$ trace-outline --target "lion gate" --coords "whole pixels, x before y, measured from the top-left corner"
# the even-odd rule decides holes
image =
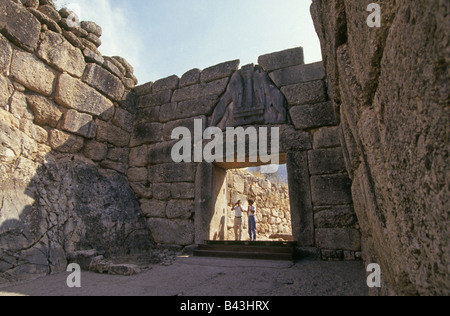
[[[194,135],[200,121],[201,133],[208,127],[217,127],[224,131],[229,127],[254,127],[259,130],[263,127],[279,127],[279,164],[287,164],[293,234],[302,252],[320,255],[322,259],[353,260],[360,258],[361,238],[351,196],[351,182],[347,174],[339,134],[337,117],[333,105],[328,96],[325,70],[322,63],[304,64],[303,48],[296,48],[263,56],[258,59],[259,65],[246,65],[239,69],[239,60],[219,64],[204,70],[194,69],[189,71],[180,78],[173,76],[135,88],[137,113],[134,123],[134,136],[131,142],[130,166],[128,177],[132,187],[139,198],[142,210],[146,216],[155,241],[159,244],[185,246],[200,244],[214,236],[220,236],[221,223],[227,210],[217,207],[226,196],[226,170],[254,166],[263,165],[263,161],[239,163],[235,159],[230,162],[190,162],[199,160],[173,162],[172,150],[179,140],[172,139],[172,132],[179,127],[185,127]],[[219,161],[230,161],[224,158]]]

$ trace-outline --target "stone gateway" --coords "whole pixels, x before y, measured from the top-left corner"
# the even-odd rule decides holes
[[[65,271],[69,260],[80,253],[102,254],[94,264],[115,256],[151,253],[158,247],[180,250],[194,248],[206,240],[227,238],[231,231],[228,208],[244,195],[255,196],[264,234],[291,232],[301,254],[324,260],[364,260],[365,264],[377,263],[382,271],[382,285],[370,290],[373,295],[450,295],[448,198],[449,150],[449,54],[448,1],[386,1],[380,4],[380,27],[368,26],[367,4],[354,0],[312,0],[311,12],[322,46],[323,62],[305,64],[303,48],[293,48],[259,57],[258,64],[239,67],[239,60],[228,61],[203,70],[192,69],[180,77],[174,75],[138,86],[133,67],[123,58],[102,56],[100,51],[102,28],[93,22],[78,22],[69,9],[57,10],[52,0],[1,0],[0,5],[0,286]],[[268,152],[274,155],[271,159],[287,166],[289,188],[279,187],[270,182],[253,179],[231,170],[265,165]],[[244,134],[245,160],[237,156],[238,139],[220,144],[229,127],[267,136],[255,146]],[[188,136],[184,152],[172,132],[177,129]],[[184,308],[210,311],[215,306],[191,305],[189,301]],[[283,200],[289,201],[280,210],[272,203]],[[173,159],[173,148],[180,149],[181,159]],[[195,159],[206,151],[213,159]],[[249,148],[261,159],[252,159]]]

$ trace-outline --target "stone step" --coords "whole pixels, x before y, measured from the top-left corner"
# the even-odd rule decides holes
[[[244,259],[271,260],[295,261],[295,242],[281,242],[259,241],[206,241],[205,244],[199,245],[197,250],[194,252],[194,256],[205,257],[233,258]]]
[[[204,244],[211,245],[226,245],[247,246],[259,246],[278,247],[294,247],[296,246],[296,242],[290,241],[219,241],[207,240]]]
[[[205,257],[228,258],[245,259],[268,260],[275,260],[290,261],[294,261],[294,257],[292,254],[282,253],[275,253],[253,252],[246,252],[224,251],[212,251],[198,250],[194,252],[194,256],[201,257]]]

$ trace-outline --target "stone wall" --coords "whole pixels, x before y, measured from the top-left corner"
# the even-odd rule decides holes
[[[319,63],[304,65],[303,48],[295,48],[259,57],[259,65],[247,65],[239,68],[239,60],[222,63],[203,70],[195,69],[189,71],[181,77],[172,76],[134,88],[137,109],[133,135],[130,144],[131,150],[128,177],[139,199],[155,240],[158,244],[185,246],[211,239],[225,239],[227,234],[228,203],[226,170],[255,166],[262,162],[226,162],[225,154],[213,163],[174,162],[171,155],[173,146],[179,141],[172,139],[172,131],[178,127],[186,127],[194,137],[195,132],[202,134],[206,128],[213,126],[224,130],[229,127],[253,127],[258,130],[265,127],[280,127],[280,163],[288,164],[290,206],[294,238],[305,255],[311,255],[328,260],[354,260],[360,257],[361,242],[350,190],[351,183],[346,172],[333,103],[329,99],[323,64]],[[195,150],[186,156],[188,161],[195,161]],[[201,120],[201,126],[195,127],[194,120]],[[200,148],[204,148],[209,143],[205,142]]]
[[[292,233],[302,252],[331,260],[355,260],[362,249],[350,192],[351,182],[346,171],[339,137],[338,118],[329,95],[323,63],[305,64],[301,47],[259,57],[258,65],[246,65],[240,68],[238,60],[222,63],[203,70],[192,69],[180,77],[172,76],[136,87],[137,81],[133,74],[133,67],[123,58],[102,56],[98,51],[102,29],[93,22],[74,23],[71,12],[66,9],[57,11],[50,0],[15,1],[3,0],[0,4],[0,169],[1,173],[0,208],[0,283],[21,280],[38,275],[65,270],[68,255],[74,252],[94,249],[107,256],[147,251],[157,244],[178,249],[200,243],[217,235],[225,238],[228,195],[226,170],[264,164],[260,161],[230,162],[174,162],[171,153],[176,140],[172,140],[172,131],[178,127],[185,127],[194,134],[212,126],[224,130],[229,127],[279,128],[280,136],[279,161],[288,165]],[[195,127],[194,120],[200,120],[202,127]],[[202,149],[209,143],[194,143]]]
[[[227,219],[227,240],[235,240],[234,225],[234,218],[235,214],[231,210],[237,201],[241,200],[243,209],[248,209],[248,199],[253,199],[257,208],[257,212],[256,216],[257,222],[257,233],[258,239],[270,240],[272,235],[292,235],[291,215],[289,197],[289,190],[287,184],[277,184],[265,179],[263,175],[259,176],[244,170],[230,170],[227,172],[228,194],[228,207],[229,211]],[[244,212],[243,217],[243,227],[242,240],[248,240],[248,218]]]
[[[133,109],[126,97],[136,83],[132,67],[121,57],[102,57],[97,48],[100,44],[101,28],[91,21],[73,27],[68,18],[72,12],[65,9],[57,11],[51,1],[19,1],[1,0],[0,5],[0,224],[0,284],[24,280],[38,275],[61,272],[66,269],[68,255],[74,251],[94,249],[106,256],[146,251],[152,247],[153,241],[137,201],[127,179]]]
[[[365,8],[373,1],[337,0],[314,0],[311,9],[317,31],[320,37],[329,86],[329,92],[340,119],[340,131],[347,169],[352,180],[352,194],[363,238],[363,256],[366,263],[380,263],[384,282],[381,289],[372,290],[374,294],[425,295],[448,295],[450,287],[449,266],[449,188],[448,183],[449,167],[449,70],[450,58],[448,1],[378,1],[381,7],[381,28],[369,28],[366,22],[369,15]]]

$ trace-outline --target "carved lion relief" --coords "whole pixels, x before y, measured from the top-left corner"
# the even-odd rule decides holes
[[[211,125],[221,128],[243,126],[253,124],[276,124],[287,123],[288,118],[287,111],[287,102],[284,96],[281,92],[273,83],[266,72],[261,69],[261,67],[251,64],[243,67],[232,76],[229,84],[225,93],[216,107],[212,117]]]

